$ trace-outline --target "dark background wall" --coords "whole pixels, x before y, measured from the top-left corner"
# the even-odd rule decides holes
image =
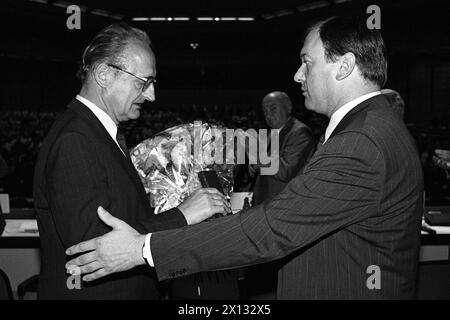
[[[140,9],[146,1],[130,1],[127,9],[111,2],[93,1],[73,1],[94,8],[103,6],[113,12],[129,13],[123,19],[147,31],[151,36],[157,58],[159,83],[157,91],[158,103],[164,104],[183,103],[249,103],[258,105],[264,93],[270,90],[279,89],[287,91],[297,105],[302,106],[303,102],[299,86],[293,82],[293,76],[300,63],[299,56],[304,30],[311,21],[339,13],[362,14],[369,4],[378,4],[381,9],[382,32],[389,49],[389,80],[386,86],[398,90],[407,102],[406,121],[417,124],[430,126],[433,121],[445,123],[449,122],[448,102],[450,98],[449,82],[450,54],[450,19],[446,18],[447,1],[422,0],[414,1],[395,0],[391,1],[354,1],[338,4],[331,1],[327,7],[268,20],[261,18],[262,14],[312,1],[279,1],[277,6],[268,6],[264,1],[238,6],[236,10],[253,13],[256,18],[253,22],[232,23],[196,22],[134,22],[129,19],[134,15],[146,15]],[[37,110],[61,110],[79,89],[79,84],[74,75],[83,49],[93,35],[101,28],[117,20],[82,13],[82,30],[67,30],[65,23],[68,16],[64,9],[47,4],[17,1],[2,1],[0,15],[0,31],[2,42],[0,48],[0,59],[2,75],[0,79],[0,110],[32,109]],[[191,13],[202,12],[223,15],[232,9],[211,1],[210,5],[192,4]],[[170,13],[170,1],[164,8],[158,7],[148,13]],[[175,1],[171,10],[187,10],[179,2]],[[197,50],[190,49],[189,42],[199,42]]]

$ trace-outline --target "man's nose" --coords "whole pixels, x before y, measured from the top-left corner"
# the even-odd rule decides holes
[[[155,96],[155,89],[153,83],[151,83],[149,87],[144,91],[142,92],[142,96],[147,100],[151,102],[155,101],[156,97]]]
[[[303,64],[302,64],[295,74],[294,77],[294,81],[299,82],[297,83],[301,83],[305,81],[305,75],[303,71]]]

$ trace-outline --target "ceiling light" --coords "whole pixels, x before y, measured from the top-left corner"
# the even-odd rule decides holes
[[[304,12],[302,11],[306,11],[316,9],[330,5],[329,4],[329,2],[324,0],[320,0],[322,1],[318,1],[302,5],[298,6],[297,7],[298,10]]]
[[[130,20],[135,21],[148,21],[152,19],[153,19],[155,18],[143,17],[135,17]]]
[[[38,3],[47,4],[48,2],[48,0],[30,0],[30,1]]]
[[[71,3],[64,1],[56,1],[52,3],[54,6],[59,7],[66,8],[70,6],[71,4]]]
[[[286,10],[282,10],[275,12],[275,14],[277,17],[286,16],[292,14],[294,14],[294,11],[290,9],[284,9]]]
[[[265,20],[267,20],[275,18],[276,17],[272,14],[263,14],[261,17]]]
[[[109,17],[110,15],[110,13],[104,10],[99,9],[95,9],[91,11],[92,14],[105,17]]]
[[[238,21],[254,21],[254,18],[252,17],[238,17]]]

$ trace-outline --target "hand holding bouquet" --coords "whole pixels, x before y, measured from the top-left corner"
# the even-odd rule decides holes
[[[170,128],[140,143],[131,150],[131,159],[142,180],[145,189],[150,198],[151,206],[155,208],[155,214],[174,208],[180,204],[196,190],[202,187],[197,173],[206,170],[214,170],[217,174],[222,190],[226,196],[230,196],[233,190],[233,176],[234,164],[216,164],[214,160],[214,151],[221,150],[225,153],[226,143],[215,138],[219,135],[225,135],[225,128],[198,122],[192,124],[185,124]]]

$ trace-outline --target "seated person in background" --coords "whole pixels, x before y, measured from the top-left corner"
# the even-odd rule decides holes
[[[288,95],[283,92],[276,91],[265,96],[262,102],[262,106],[266,122],[272,130],[279,130],[279,168],[277,173],[273,175],[260,175],[260,164],[250,164],[249,169],[250,175],[257,178],[253,189],[255,206],[259,204],[271,197],[277,195],[292,178],[296,176],[299,171],[307,162],[313,153],[315,148],[315,143],[309,127],[292,116],[292,103]],[[270,146],[268,146],[268,152],[270,152]]]
[[[250,175],[256,178],[253,190],[254,204],[258,205],[281,192],[286,185],[305,165],[315,150],[315,142],[309,127],[292,116],[292,103],[287,93],[276,91],[266,95],[262,101],[262,107],[267,125],[273,130],[279,130],[279,169],[277,173],[272,175],[260,175],[260,168],[258,164],[250,164],[249,169]],[[277,276],[280,260],[265,264],[254,266],[248,269],[246,275],[248,288],[248,293],[251,299],[275,299],[276,294]]]

